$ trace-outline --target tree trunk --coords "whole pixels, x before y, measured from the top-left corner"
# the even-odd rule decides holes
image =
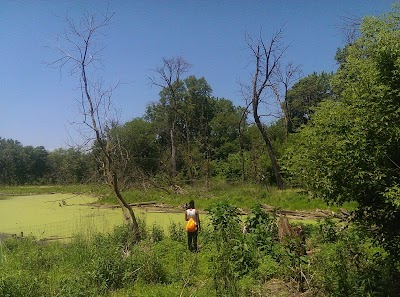
[[[175,179],[176,175],[176,170],[177,172],[176,165],[176,152],[175,133],[175,123],[173,123],[171,128],[170,131],[171,150],[171,163],[172,179]]]
[[[135,215],[131,206],[126,202],[121,193],[119,189],[118,178],[113,167],[113,161],[108,148],[109,143],[108,140],[105,146],[102,142],[103,147],[102,147],[104,154],[106,163],[105,166],[107,181],[122,210],[124,218],[124,222],[127,226],[132,239],[134,244],[141,240],[141,236],[140,231]]]
[[[192,186],[193,184],[193,162],[193,158],[191,153],[190,138],[190,134],[189,127],[187,121],[186,122],[185,128],[186,136],[187,154],[188,169],[189,181]]]
[[[258,115],[257,109],[253,109],[253,111],[254,119],[259,130],[266,145],[268,154],[271,161],[271,165],[272,165],[277,184],[278,189],[282,190],[284,188],[284,184],[283,180],[281,176],[280,169],[279,165],[276,159],[275,153],[273,149],[272,144],[264,127],[262,124]]]

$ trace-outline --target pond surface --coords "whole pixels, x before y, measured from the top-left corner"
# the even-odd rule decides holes
[[[83,195],[65,194],[52,194],[50,195],[34,195],[28,196],[0,197],[0,233],[5,234],[14,234],[20,237],[22,231],[24,236],[33,235],[38,239],[64,238],[80,233],[89,236],[97,232],[110,232],[115,226],[123,224],[122,212],[120,208],[103,208],[87,204],[96,203],[98,198]],[[155,223],[161,226],[166,230],[171,222],[179,223],[184,229],[184,217],[183,213],[158,213],[148,212],[143,208],[133,208],[139,220],[145,220],[148,227]]]

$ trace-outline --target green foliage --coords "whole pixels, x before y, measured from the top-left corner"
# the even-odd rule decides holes
[[[49,153],[42,146],[36,147],[28,146],[24,146],[20,143],[11,139],[4,139],[0,137],[0,184],[11,185],[43,183],[45,176],[49,170],[49,166],[47,158]]]
[[[324,243],[333,243],[337,241],[339,235],[338,232],[338,227],[336,223],[331,219],[323,219],[325,220],[321,220],[318,224],[318,241]]]
[[[332,89],[330,81],[332,78],[333,74],[328,74],[324,72],[318,74],[314,72],[310,75],[301,79],[296,83],[293,86],[288,92],[287,97],[291,119],[290,120],[290,127],[289,132],[294,132],[300,128],[300,126],[307,123],[314,113],[314,109],[319,103],[332,97]]]
[[[163,227],[158,225],[159,224],[153,224],[151,230],[151,240],[154,242],[158,242],[163,240],[165,236]]]
[[[256,267],[257,263],[254,254],[241,229],[239,216],[237,208],[223,202],[221,202],[209,209],[211,223],[214,230],[212,234],[216,250],[211,259],[211,267],[213,274],[215,291],[216,290],[217,296],[239,296],[238,284],[238,280]]]
[[[251,210],[251,214],[247,217],[246,224],[249,239],[253,246],[258,249],[268,254],[272,254],[277,237],[277,232],[276,217],[270,215],[263,211],[260,204],[256,204]]]
[[[11,297],[28,297],[43,296],[46,289],[44,285],[44,280],[37,276],[32,276],[30,272],[18,270],[9,273],[5,275],[4,274],[0,275],[0,296]]]
[[[361,35],[353,44],[348,46],[345,59],[333,80],[336,97],[334,101],[325,101],[316,109],[311,125],[307,125],[297,134],[293,136],[286,157],[286,168],[296,184],[306,188],[330,203],[341,204],[347,201],[354,201],[358,203],[357,219],[393,254],[399,256],[400,232],[397,223],[400,219],[400,210],[398,206],[398,187],[400,176],[400,129],[398,124],[400,120],[400,103],[399,99],[400,81],[400,47],[398,42],[400,35],[398,24],[400,20],[399,8],[395,7],[392,12],[379,18],[365,18],[361,26]]]
[[[309,289],[309,294],[335,296],[397,296],[400,291],[396,281],[399,276],[399,267],[390,255],[381,247],[375,244],[362,230],[350,225],[348,229],[339,228],[334,221],[326,221],[304,229],[306,238],[312,242],[312,256],[297,255],[295,242],[279,243],[276,239],[275,218],[263,212],[257,203],[246,217],[239,216],[237,208],[227,203],[217,203],[210,210],[210,226],[204,223],[199,235],[200,253],[189,253],[185,240],[180,239],[177,226],[169,226],[170,236],[154,240],[152,230],[160,227],[156,225],[147,228],[148,238],[126,249],[128,235],[125,226],[118,227],[110,234],[93,234],[89,239],[77,235],[70,243],[37,242],[32,238],[11,238],[2,242],[5,261],[0,273],[0,296],[154,296],[189,295],[202,296],[258,296],[265,291],[266,282],[276,278],[282,282],[295,280],[303,285],[298,290]],[[242,233],[242,221],[248,225],[248,233]],[[321,232],[327,232],[326,237],[321,236]],[[335,230],[334,237],[331,230]]]
[[[257,268],[250,274],[253,278],[258,280],[262,283],[280,275],[281,273],[281,264],[275,259],[270,255],[266,254],[259,260],[259,264]]]
[[[399,292],[399,288],[395,280],[400,273],[394,267],[388,254],[380,247],[373,244],[370,239],[355,229],[342,231],[336,243],[322,244],[311,259],[312,286],[316,292],[319,290],[329,296],[397,296]]]
[[[168,230],[169,238],[174,241],[181,242],[185,242],[186,234],[184,230],[184,229],[180,228],[182,227],[173,221],[169,223]]]

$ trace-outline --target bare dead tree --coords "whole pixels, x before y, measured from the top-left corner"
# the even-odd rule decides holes
[[[150,78],[152,84],[168,91],[169,95],[168,121],[171,155],[171,166],[172,178],[175,178],[177,169],[176,165],[177,163],[176,157],[177,149],[176,136],[177,132],[178,106],[179,97],[178,90],[180,86],[181,76],[192,66],[181,57],[174,57],[169,59],[163,58],[162,66],[155,68],[153,72],[157,75]]]
[[[276,83],[272,84],[272,88],[278,102],[282,109],[285,125],[286,136],[287,138],[292,129],[292,121],[291,108],[290,104],[288,100],[288,91],[291,86],[299,79],[300,75],[300,66],[296,66],[292,63],[288,63],[283,70],[280,63],[276,69]]]
[[[246,36],[247,45],[251,52],[251,56],[254,62],[254,71],[252,75],[252,80],[250,90],[250,99],[254,120],[260,132],[265,143],[270,160],[272,165],[278,188],[283,190],[284,184],[280,171],[280,167],[277,161],[276,154],[273,148],[271,140],[261,119],[260,110],[262,106],[266,107],[268,114],[271,114],[271,110],[268,106],[270,100],[274,95],[274,86],[277,76],[277,71],[287,47],[285,47],[282,41],[283,30],[281,29],[271,36],[269,43],[265,43],[261,33],[258,38],[254,39],[249,35]]]
[[[85,13],[77,23],[67,16],[65,19],[67,26],[65,33],[59,36],[56,51],[59,56],[58,60],[48,63],[50,66],[59,67],[61,71],[65,67],[69,67],[71,76],[76,76],[79,80],[80,97],[79,102],[82,119],[80,123],[85,129],[81,130],[85,142],[99,149],[104,173],[107,182],[123,212],[124,219],[132,238],[133,242],[138,242],[141,237],[139,227],[134,213],[131,207],[123,197],[120,190],[118,172],[115,157],[118,153],[115,151],[118,147],[119,143],[113,142],[110,133],[112,127],[116,122],[112,99],[113,92],[117,86],[105,89],[103,86],[103,80],[96,77],[102,65],[103,60],[101,56],[104,46],[99,42],[101,37],[103,37],[103,32],[109,24],[114,14],[107,11],[107,13],[99,17],[93,14]]]

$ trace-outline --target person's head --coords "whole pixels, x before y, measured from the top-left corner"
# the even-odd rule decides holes
[[[189,203],[189,208],[194,209],[195,208],[195,204],[193,200],[192,199]]]

